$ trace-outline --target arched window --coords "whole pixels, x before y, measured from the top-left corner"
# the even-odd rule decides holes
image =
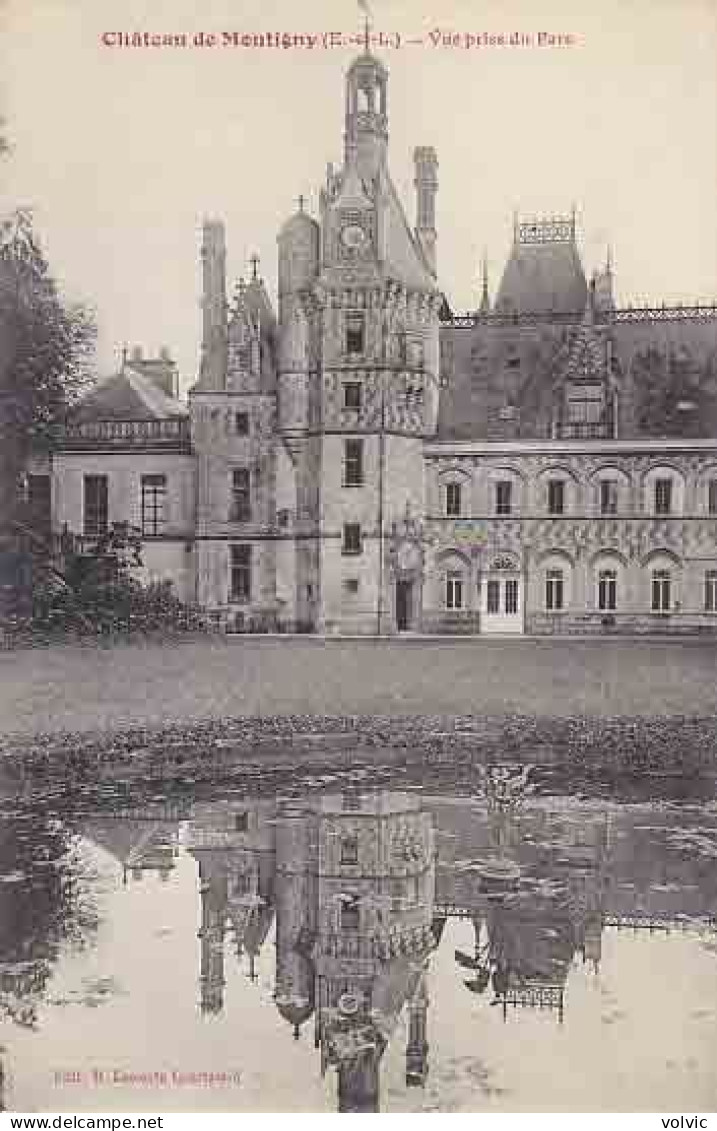
[[[564,607],[565,584],[564,583],[564,572],[562,568],[558,567],[551,567],[546,570],[545,579],[545,605],[546,611],[550,612],[561,611]]]
[[[654,612],[669,612],[671,605],[671,596],[672,582],[671,571],[666,568],[658,568],[652,570],[651,582],[651,610]]]
[[[446,574],[446,609],[455,611],[463,609],[464,599],[464,585],[462,572],[455,570],[449,570]]]
[[[704,579],[704,610],[708,612],[717,612],[717,569],[711,569],[706,571]]]
[[[598,574],[598,584],[597,603],[599,611],[610,612],[615,611],[617,607],[617,570],[613,568],[602,568]]]
[[[461,484],[457,482],[447,482],[445,490],[445,509],[447,517],[459,517],[461,514],[461,499],[462,493],[461,488]]]

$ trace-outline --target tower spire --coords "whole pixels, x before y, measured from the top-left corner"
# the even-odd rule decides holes
[[[488,268],[487,249],[484,247],[481,262],[481,300],[479,309],[481,314],[485,314],[490,312],[490,302],[488,286]]]
[[[371,34],[371,24],[372,14],[367,0],[358,0],[359,9],[364,13],[364,49],[366,54],[370,54]]]

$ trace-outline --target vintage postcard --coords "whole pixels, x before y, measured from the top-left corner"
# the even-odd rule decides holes
[[[181,1114],[288,1112],[651,1113],[654,1126],[705,1127],[717,1101],[717,16],[714,0],[344,0],[0,0],[0,1109],[76,1127],[117,1112],[129,1127],[166,1127]]]

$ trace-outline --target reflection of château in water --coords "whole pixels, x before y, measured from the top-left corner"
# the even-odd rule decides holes
[[[175,806],[151,804],[111,815],[95,813],[82,822],[83,834],[112,853],[127,877],[153,869],[166,878],[176,857],[178,836],[198,864],[201,898],[199,1001],[207,1017],[223,1010],[228,948],[254,979],[261,948],[276,942],[275,1001],[290,1036],[313,1035],[322,1070],[336,1068],[340,1110],[378,1110],[381,1057],[407,1024],[406,1082],[421,1085],[428,1073],[428,1016],[431,956],[450,917],[472,924],[473,944],[455,952],[454,975],[483,1006],[500,1005],[506,1021],[516,1007],[548,1010],[559,1019],[568,1005],[571,970],[598,971],[605,928],[706,924],[717,908],[714,831],[701,814],[692,827],[686,809],[610,810],[588,805],[564,809],[533,799],[526,771],[502,768],[482,798],[433,798],[429,804],[408,793],[313,795],[289,801],[240,798]]]
[[[239,950],[249,952],[251,965],[276,916],[276,1005],[296,1037],[313,1016],[314,1042],[321,1051],[321,1066],[337,1068],[340,1110],[378,1110],[380,1060],[405,1006],[410,1019],[405,1074],[408,1083],[423,1083],[427,1069],[425,968],[437,940],[433,928],[435,861],[433,820],[419,801],[401,793],[323,796],[298,803],[253,803],[251,807],[211,806],[197,813],[187,832],[189,849],[199,862],[202,907],[201,938],[201,1008],[210,1013],[222,1008],[224,981],[224,936],[229,925]]]

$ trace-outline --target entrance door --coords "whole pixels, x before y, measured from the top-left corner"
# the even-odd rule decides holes
[[[523,633],[523,622],[520,579],[519,574],[501,573],[490,575],[486,578],[481,621],[481,631],[487,633]]]
[[[405,631],[409,629],[411,625],[412,609],[412,582],[404,580],[398,580],[396,583],[396,624],[398,631]]]

